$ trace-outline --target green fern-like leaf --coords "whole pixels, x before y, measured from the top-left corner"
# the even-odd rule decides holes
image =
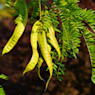
[[[64,57],[70,55],[68,56],[73,55],[75,57],[76,57],[76,53],[77,54],[79,50],[78,49],[80,46],[80,33],[77,27],[76,28],[76,23],[74,22],[66,22],[68,21],[65,22],[64,20],[63,25],[63,39],[62,37],[63,42],[62,49],[62,55],[63,53]]]
[[[84,29],[83,33],[82,33],[86,43],[88,49],[91,62],[92,72],[92,74],[91,79],[94,84],[95,84],[95,35],[88,30],[89,29]]]

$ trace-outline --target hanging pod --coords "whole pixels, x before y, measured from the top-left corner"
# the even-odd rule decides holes
[[[17,26],[16,27],[12,36],[7,43],[4,48],[2,54],[3,55],[6,53],[10,52],[16,44],[23,33],[23,32],[25,28],[25,27],[22,22],[18,22]]]
[[[59,58],[58,56],[58,58],[59,60],[61,55],[59,46],[55,36],[55,32],[53,27],[52,24],[49,28],[49,32],[47,32],[47,36],[49,39],[48,40],[51,45],[55,48],[58,53]]]
[[[41,77],[40,70],[41,67],[43,62],[43,58],[41,56],[38,61],[38,75],[40,79],[44,81],[45,80]]]
[[[44,61],[42,57],[40,57],[38,61],[38,75],[40,79],[44,81],[44,80],[41,76],[40,71],[40,67],[41,69],[42,64]],[[51,52],[51,47],[47,42],[47,47],[49,52]]]
[[[37,36],[37,32],[33,33],[35,32],[31,33],[31,42],[32,50],[33,52],[32,57],[30,61],[26,67],[23,73],[24,75],[27,71],[28,72],[34,69],[38,61],[39,55],[37,49],[37,39],[38,41]]]
[[[47,42],[48,51],[51,52],[51,47]]]
[[[6,53],[10,52],[15,46],[22,35],[25,29],[26,23],[27,23],[28,15],[27,7],[26,2],[25,0],[16,0],[15,5],[15,10],[17,8],[18,13],[18,17],[16,18],[15,22],[17,25],[16,26],[13,34],[5,46],[2,52],[2,56],[3,55]],[[17,6],[18,4],[19,6]],[[20,5],[21,5],[22,6],[20,6]],[[22,9],[23,9],[23,10],[22,11]]]
[[[39,54],[37,48],[38,35],[39,27],[41,24],[38,20],[33,26],[32,28],[31,35],[31,42],[32,50],[33,52],[32,57],[30,61],[26,67],[23,73],[24,75],[27,71],[28,72],[34,69],[38,62],[39,56]]]
[[[41,52],[42,55],[49,69],[50,75],[48,80],[46,84],[46,88],[45,91],[47,89],[48,85],[49,82],[52,76],[53,70],[53,65],[51,56],[49,51],[48,50],[47,42],[45,32],[43,29],[42,31],[38,33],[38,42]]]

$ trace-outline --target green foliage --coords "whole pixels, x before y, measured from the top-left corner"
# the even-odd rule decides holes
[[[5,17],[10,18],[11,18],[13,13],[14,13],[12,9],[8,8],[6,8],[6,4],[5,0],[0,0],[0,19],[3,18],[7,18]]]
[[[92,70],[92,75],[91,79],[94,84],[95,84],[95,34],[94,34],[90,32],[89,31],[89,30],[84,28],[84,29],[83,33],[82,33],[86,43],[89,53],[91,62]]]
[[[0,95],[5,95],[5,93],[3,88],[0,84]]]
[[[55,50],[52,52],[53,64],[53,75],[55,78],[56,76],[58,80],[61,81],[63,80],[63,76],[65,73],[65,65],[60,61],[58,61],[57,56],[58,56],[56,51]]]
[[[31,16],[31,21],[35,19],[36,19],[39,14],[39,4],[38,0],[33,0],[30,5],[31,10],[32,9]],[[30,3],[30,2],[29,1],[29,3]],[[32,8],[31,7],[32,5]]]
[[[1,84],[0,86],[0,95],[5,95],[4,89],[3,88]],[[6,75],[2,74],[0,75],[0,79],[8,80],[8,77]]]
[[[24,0],[16,0],[15,4],[13,5],[15,5],[15,9],[17,13],[18,17],[17,19],[19,20],[15,22],[19,22],[21,19],[22,22],[22,24],[23,22],[25,26],[27,22],[28,14],[27,10],[26,1]],[[20,19],[18,19],[19,17]]]
[[[14,5],[14,4],[13,0],[6,0],[6,6],[10,8]]]
[[[57,4],[58,1],[54,2],[56,3],[56,7],[57,7],[59,11],[60,9],[60,15],[59,15],[62,20],[63,35],[63,39],[61,40],[63,40],[62,51],[63,59],[66,56],[72,57],[70,56],[72,55],[76,57],[77,52],[78,54],[78,49],[80,45],[80,37],[83,36],[84,36],[85,41],[87,45],[88,49],[91,62],[92,70],[92,75],[91,79],[94,84],[95,82],[95,65],[94,67],[95,63],[95,31],[94,33],[95,27],[95,15],[93,10],[91,10],[83,9],[79,8],[77,4],[78,0],[65,0],[65,1],[65,3],[62,7],[62,3],[59,3]],[[60,0],[60,2],[63,1],[64,1],[64,0]],[[79,33],[82,31],[83,31],[83,33]],[[90,29],[90,30],[87,29],[91,28]]]
[[[6,75],[2,74],[0,75],[0,79],[8,80],[8,77]]]
[[[91,79],[94,84],[95,82],[95,41],[95,32],[94,34],[95,26],[95,14],[93,10],[81,9],[78,5],[79,0],[54,0],[52,5],[47,5],[47,0],[33,0],[26,4],[25,0],[17,0],[14,2],[11,0],[6,0],[6,3],[9,8],[13,8],[16,12],[17,18],[15,21],[18,26],[19,26],[19,23],[22,23],[24,25],[24,29],[25,28],[27,21],[28,17],[28,13],[30,13],[31,17],[31,22],[39,21],[40,25],[38,23],[34,29],[37,33],[37,31],[40,32],[36,37],[40,39],[39,40],[37,39],[41,50],[41,54],[40,54],[45,60],[49,68],[47,69],[51,69],[52,67],[53,66],[53,75],[57,77],[61,82],[62,78],[62,75],[64,75],[65,66],[64,65],[64,58],[67,57],[73,58],[77,58],[77,54],[79,53],[80,42],[81,44],[80,38],[83,36],[85,40],[86,45],[87,45],[91,62],[92,70],[92,75]],[[7,45],[12,49],[15,45],[13,45],[14,39],[16,36],[18,32],[17,31],[11,39],[10,45]],[[58,59],[58,55],[54,48],[56,48],[57,46],[57,49],[60,48],[61,53],[61,57],[62,58]],[[50,31],[50,27],[52,26],[55,31],[51,31],[53,35],[49,35],[49,38],[47,35]],[[31,68],[34,69],[35,65],[33,68],[29,64],[29,69],[25,70],[30,72]],[[50,71],[50,76],[49,81],[52,75],[52,70],[48,70]],[[15,44],[16,44],[19,39],[21,36],[21,34],[17,40],[16,40]],[[47,59],[49,58],[50,60],[50,64],[49,64]],[[43,43],[43,39],[40,38],[42,37],[45,38],[44,42]],[[5,46],[6,48],[5,52],[6,51],[8,50],[8,47]],[[39,67],[39,71],[42,64],[42,62]],[[58,47],[57,42],[58,40],[59,45]],[[50,40],[53,42],[49,43],[49,41]],[[31,40],[33,41],[37,40],[35,39]],[[49,54],[49,57],[48,58],[45,56],[48,56]],[[38,75],[39,75],[40,78],[40,72]],[[36,48],[37,50],[37,46],[36,44]],[[56,36],[57,40],[55,38]],[[51,46],[52,44],[53,46],[53,47]],[[37,63],[38,62],[34,63],[37,64]],[[21,29],[16,29],[19,30]],[[23,28],[23,30],[22,33],[24,30]],[[20,30],[19,33],[21,32]],[[46,47],[46,52],[45,50]],[[52,60],[51,58],[52,55]],[[49,80],[47,83],[48,84]],[[47,84],[46,87],[48,86]],[[59,25],[60,23],[60,27]],[[40,40],[40,42],[38,41]],[[53,65],[52,64],[53,61]]]
[[[71,58],[71,56],[76,58],[76,54],[78,53],[78,47],[80,47],[80,34],[78,28],[75,26],[79,25],[75,22],[71,20],[72,21],[67,21],[67,20],[63,22],[63,32],[64,30],[62,39],[63,41],[62,50],[62,54],[63,58],[67,56],[70,56]]]

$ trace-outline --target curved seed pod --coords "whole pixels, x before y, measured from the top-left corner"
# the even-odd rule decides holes
[[[32,57],[30,61],[26,67],[23,73],[23,75],[28,72],[34,69],[38,61],[39,56],[38,52],[34,50],[33,53]]]
[[[47,42],[48,51],[51,52],[51,47]]]
[[[40,79],[44,81],[45,80],[41,77],[40,73],[40,69],[43,62],[43,59],[40,57],[38,61],[38,75]]]
[[[49,31],[52,31],[52,33],[55,37],[55,31],[52,25],[51,25],[49,29]]]
[[[2,55],[4,55],[6,53],[10,52],[14,47],[22,35],[24,31],[27,21],[28,17],[28,12],[26,2],[26,0],[16,0],[15,3],[15,10],[16,8],[18,12],[18,16],[15,21],[15,22],[17,25],[11,38],[10,38],[8,42],[5,46],[3,50]]]
[[[49,28],[49,32],[47,32],[47,37],[50,39],[48,40],[51,45],[55,48],[58,53],[59,58],[59,60],[61,55],[59,46],[55,36],[55,32],[52,26]]]
[[[16,27],[12,36],[7,43],[4,48],[2,54],[3,55],[6,53],[10,52],[16,44],[17,43],[19,39],[22,35],[24,31],[25,27],[22,22],[18,22],[17,26]]]
[[[46,62],[47,65],[49,69],[50,75],[48,80],[46,84],[46,88],[45,91],[47,89],[48,85],[49,82],[52,76],[53,70],[53,65],[51,56],[48,50],[48,48],[46,38],[45,31],[41,31],[43,32],[39,32],[38,35],[38,43],[43,57]]]
[[[37,21],[32,28],[31,37],[31,44],[33,52],[33,53],[32,57],[30,61],[26,67],[26,68],[23,73],[24,75],[27,71],[28,72],[34,69],[38,61],[39,57],[38,50],[37,52],[37,48],[38,34],[37,30],[38,28],[37,22],[38,23]]]
[[[38,75],[40,79],[44,81],[45,80],[41,77],[40,73],[40,69],[42,65],[43,61],[43,58],[40,57],[38,61]],[[48,51],[50,52],[51,51],[51,47],[47,42]]]

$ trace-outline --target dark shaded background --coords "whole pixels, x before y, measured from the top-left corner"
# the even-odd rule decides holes
[[[95,95],[95,86],[91,81],[90,79],[91,75],[91,69],[90,65],[89,58],[86,46],[83,40],[81,39],[83,43],[81,45],[80,52],[78,58],[79,59],[70,59],[66,64],[66,72],[67,72],[65,76],[63,76],[63,81],[61,82],[58,81],[54,78],[53,77],[49,85],[47,92],[43,92],[45,85],[45,83],[39,79],[36,72],[35,72],[36,70],[33,71],[29,73],[24,77],[22,77],[22,73],[26,65],[30,59],[31,57],[31,52],[32,52],[29,40],[31,28],[31,26],[29,22],[26,28],[26,30],[18,43],[14,49],[9,53],[4,56],[1,56],[1,52],[8,39],[9,39],[13,32],[15,26],[13,20],[9,19],[0,19],[0,73],[2,73],[6,74],[9,78],[9,80],[8,81],[0,80],[0,84],[2,84],[5,90],[6,94],[7,95]],[[80,0],[79,6],[83,8],[94,9],[95,11],[95,0]],[[43,72],[43,77],[47,79],[48,78],[48,74]]]

